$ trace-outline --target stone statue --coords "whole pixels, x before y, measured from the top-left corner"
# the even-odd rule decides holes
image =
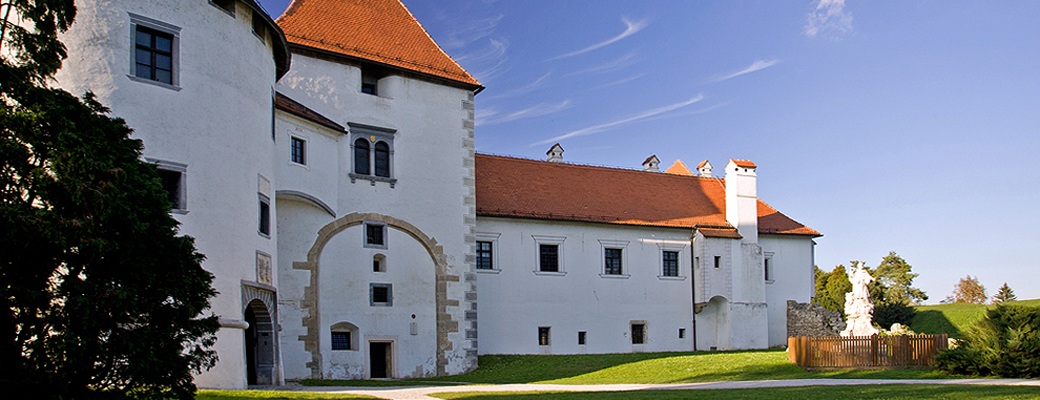
[[[852,291],[846,294],[845,309],[847,325],[845,330],[841,331],[841,336],[869,336],[878,334],[879,332],[872,324],[872,314],[874,307],[869,297],[868,285],[875,280],[864,267],[863,262],[855,263],[857,268],[849,277],[852,287]]]

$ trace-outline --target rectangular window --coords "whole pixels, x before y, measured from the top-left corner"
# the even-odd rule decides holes
[[[259,38],[263,41],[266,41],[267,27],[264,20],[263,15],[256,11],[254,11],[252,17],[252,25],[253,33]]]
[[[138,25],[135,34],[135,76],[145,79],[173,85],[173,35]]]
[[[631,326],[631,334],[632,344],[645,344],[645,324],[639,323],[632,323]]]
[[[392,284],[370,283],[370,306],[392,306]]]
[[[261,195],[259,199],[259,221],[258,232],[266,236],[270,236],[270,208],[269,201],[266,197]]]
[[[622,249],[612,248],[604,248],[605,268],[605,274],[612,275],[622,275]]]
[[[679,328],[678,333],[678,338],[680,339],[684,339],[686,336],[686,329],[684,328]]]
[[[233,16],[235,11],[235,0],[210,0],[210,3],[219,8],[223,10]]]
[[[769,258],[765,258],[764,261],[764,276],[766,281],[771,281],[773,280],[771,268],[771,259]]]
[[[172,205],[172,210],[181,210],[185,209],[183,202],[182,189],[182,183],[183,173],[180,171],[159,169],[159,174],[163,188],[167,193],[167,198]]]
[[[379,259],[374,259],[373,262],[373,272],[383,272],[381,268],[381,263]]]
[[[538,342],[540,346],[550,346],[550,327],[538,327]]]
[[[295,137],[291,137],[291,161],[298,164],[306,165],[306,140]]]
[[[675,251],[663,251],[662,255],[663,261],[663,276],[667,276],[674,277],[678,276],[679,266],[678,262],[678,258],[679,252]]]
[[[559,261],[558,257],[559,253],[559,245],[551,244],[541,244],[539,247],[539,270],[543,272],[559,272]]]
[[[351,332],[332,332],[332,350],[351,350]]]
[[[477,263],[476,268],[479,269],[489,270],[494,268],[493,261],[493,257],[492,242],[486,241],[477,241]]]
[[[367,223],[369,224],[365,224],[366,228],[366,244],[374,246],[385,246],[384,233],[385,225],[375,224]]]
[[[714,268],[718,269],[721,265],[721,256],[714,256]]]
[[[362,79],[361,92],[364,93],[374,95],[378,95],[377,85],[378,83],[378,77],[370,74],[366,71],[363,71],[362,75]]]
[[[578,334],[578,345],[585,345],[586,343],[586,332],[584,331],[579,331]]]

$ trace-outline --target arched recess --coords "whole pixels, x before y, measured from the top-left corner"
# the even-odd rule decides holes
[[[333,217],[336,217],[335,211],[327,204],[315,196],[303,192],[292,190],[276,190],[276,198],[293,198],[305,201],[311,203],[325,211]]]
[[[266,304],[261,299],[254,299],[248,303],[244,312],[244,319],[250,326],[244,331],[245,337],[247,376],[247,383],[251,385],[271,385],[277,383],[276,372],[277,359],[276,354],[276,341],[273,317]]]
[[[319,287],[319,261],[321,253],[329,240],[344,229],[369,221],[385,223],[388,227],[396,229],[409,235],[423,245],[434,263],[436,283],[435,298],[437,333],[436,361],[437,375],[445,375],[448,362],[447,352],[453,350],[453,345],[447,334],[459,332],[458,323],[451,314],[447,312],[448,307],[459,307],[459,300],[448,300],[447,295],[447,282],[460,282],[460,276],[448,274],[447,258],[444,254],[443,249],[436,241],[408,222],[392,217],[375,213],[353,213],[344,216],[326,225],[319,230],[314,243],[307,254],[307,261],[293,262],[293,269],[310,271],[309,285],[304,290],[303,309],[306,311],[301,323],[306,330],[306,335],[300,335],[299,339],[304,342],[304,349],[311,354],[311,361],[307,363],[312,379],[321,379],[323,365],[320,342],[321,333]]]
[[[698,316],[698,324],[703,324],[707,325],[708,331],[713,337],[705,341],[709,350],[727,350],[731,348],[731,338],[730,307],[729,300],[722,296],[714,296],[708,301],[706,306]]]

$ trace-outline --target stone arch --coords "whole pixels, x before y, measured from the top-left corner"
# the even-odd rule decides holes
[[[446,309],[459,306],[459,300],[449,300],[447,296],[447,282],[459,282],[459,276],[448,274],[447,258],[444,254],[443,249],[435,240],[410,223],[390,216],[374,213],[351,213],[331,222],[320,229],[314,242],[307,254],[307,261],[293,263],[293,269],[306,270],[310,272],[309,284],[304,289],[302,308],[307,312],[301,323],[308,333],[299,336],[299,340],[303,341],[305,350],[311,354],[311,361],[307,363],[312,379],[321,379],[323,365],[320,342],[321,333],[319,287],[319,261],[321,253],[329,240],[344,229],[361,224],[367,221],[384,223],[390,228],[396,229],[407,234],[423,245],[434,263],[436,284],[435,295],[436,321],[437,327],[436,366],[438,375],[445,375],[448,362],[447,352],[454,349],[447,334],[459,332],[458,323]]]
[[[327,204],[317,197],[304,192],[292,190],[278,190],[276,193],[276,198],[292,198],[307,202],[319,208],[320,208],[333,217],[336,217],[335,211]]]

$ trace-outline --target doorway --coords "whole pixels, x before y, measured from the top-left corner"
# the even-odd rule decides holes
[[[245,337],[247,376],[247,383],[251,385],[269,385],[274,384],[275,351],[273,325],[271,316],[265,304],[260,299],[254,299],[248,305],[245,311],[245,321],[250,325],[245,331]]]
[[[388,378],[392,377],[392,342],[369,342],[370,354],[370,378]]]

